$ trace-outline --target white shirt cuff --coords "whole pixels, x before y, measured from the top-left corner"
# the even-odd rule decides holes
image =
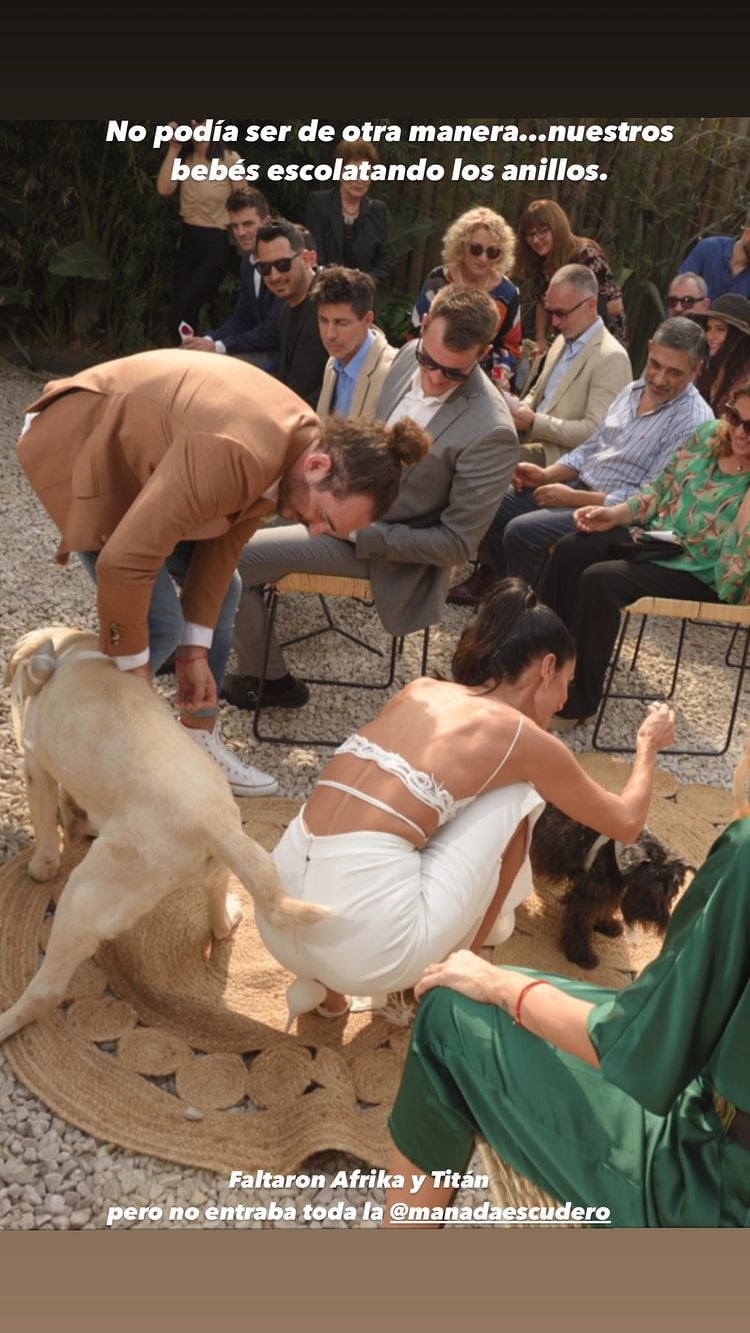
[[[128,671],[148,664],[150,655],[148,648],[139,653],[128,656],[116,656],[111,659],[120,671]]]
[[[213,629],[190,622],[186,622],[180,642],[184,645],[202,646],[208,648],[212,647],[213,637]]]
[[[224,343],[220,340],[214,340],[215,352],[222,354],[226,354],[226,348]]]

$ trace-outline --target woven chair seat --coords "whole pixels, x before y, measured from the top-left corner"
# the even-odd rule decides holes
[[[328,596],[343,596],[368,601],[372,601],[372,588],[369,580],[364,579],[331,575],[304,573],[290,573],[280,578],[272,585],[278,593],[298,593]]]
[[[552,1198],[533,1182],[517,1172],[502,1159],[498,1155],[484,1139],[476,1138],[476,1146],[483,1171],[489,1178],[489,1191],[493,1204],[497,1207],[551,1208],[555,1209],[562,1202]],[[549,1225],[575,1227],[586,1226],[583,1222],[556,1222]],[[515,1225],[509,1221],[508,1226]]]
[[[750,606],[735,606],[724,603],[706,603],[694,601],[645,596],[625,607],[630,614],[653,615],[706,622],[732,624],[743,626],[750,626]]]

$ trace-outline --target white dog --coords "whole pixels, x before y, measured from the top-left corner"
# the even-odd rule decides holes
[[[28,798],[36,845],[28,866],[29,875],[42,882],[53,878],[61,865],[56,813],[59,799],[66,837],[99,834],[71,876],[59,901],[43,964],[18,1001],[0,1017],[0,1043],[60,1000],[76,967],[95,952],[100,942],[122,934],[176,887],[199,883],[207,895],[210,929],[216,939],[227,939],[242,917],[238,901],[226,892],[230,868],[253,896],[266,917],[278,925],[307,925],[323,917],[327,910],[286,897],[271,856],[246,834],[228,784],[214,762],[189,739],[162,700],[139,679],[121,672],[97,649],[95,635],[54,625],[25,635],[12,651],[4,682],[12,687],[14,727],[24,758]]]

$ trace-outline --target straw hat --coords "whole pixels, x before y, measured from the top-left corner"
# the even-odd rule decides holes
[[[717,297],[710,307],[703,311],[691,312],[688,317],[693,320],[703,324],[710,318],[720,319],[725,323],[740,330],[744,334],[750,338],[750,300],[738,294],[727,293]]]

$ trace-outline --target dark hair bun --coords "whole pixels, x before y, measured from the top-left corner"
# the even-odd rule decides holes
[[[389,433],[389,446],[401,463],[409,467],[418,462],[429,450],[431,443],[431,437],[410,418],[405,417],[395,423]]]

